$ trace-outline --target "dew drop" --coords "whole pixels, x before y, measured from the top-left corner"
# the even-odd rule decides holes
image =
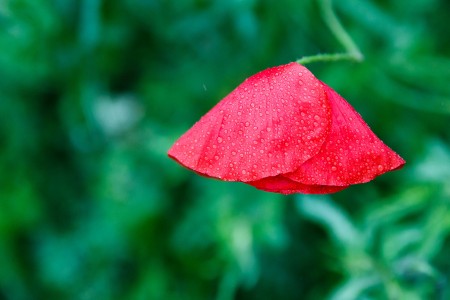
[[[251,125],[250,124],[249,122],[245,122],[245,126],[247,127]]]
[[[245,175],[247,173],[246,170],[242,170],[242,174]]]
[[[334,171],[336,171],[338,169],[334,166],[332,166],[331,170]]]
[[[314,118],[317,122],[318,121],[320,120],[320,117],[317,115],[315,115]]]
[[[217,140],[217,141],[219,144],[223,142],[223,138],[222,137],[218,137]]]
[[[380,172],[383,171],[384,167],[382,165],[378,165],[378,167],[377,167]]]

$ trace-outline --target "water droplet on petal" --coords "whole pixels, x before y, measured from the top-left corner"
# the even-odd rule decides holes
[[[378,167],[377,167],[380,172],[383,171],[384,167],[382,165],[378,165]]]

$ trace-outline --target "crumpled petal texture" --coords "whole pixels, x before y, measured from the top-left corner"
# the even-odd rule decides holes
[[[403,159],[382,142],[370,129],[357,112],[340,96],[332,89],[315,77],[308,69],[297,63],[291,63],[286,65],[270,68],[254,75],[247,79],[206,114],[172,146],[167,155],[186,167],[202,175],[228,181],[237,181],[246,183],[265,191],[287,194],[294,193],[321,194],[338,192],[353,184],[367,182],[388,171],[400,168],[405,163]]]

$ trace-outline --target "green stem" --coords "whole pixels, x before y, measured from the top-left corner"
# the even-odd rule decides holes
[[[335,53],[333,54],[319,54],[311,56],[305,56],[296,61],[297,63],[302,64],[306,64],[316,62],[328,62],[344,60],[357,61],[353,54],[347,53]]]
[[[361,62],[364,58],[361,52],[350,36],[346,31],[335,14],[333,10],[331,0],[319,0],[319,3],[324,20],[326,24],[329,28],[338,41],[343,47],[346,51],[346,53],[322,54],[311,56],[305,56],[295,62],[301,64],[305,64],[313,62],[320,62],[333,61],[346,60],[358,62]]]

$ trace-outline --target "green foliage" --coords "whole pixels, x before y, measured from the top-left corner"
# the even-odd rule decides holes
[[[303,56],[342,51],[321,18],[316,1],[142,0],[10,0],[0,2],[0,180],[0,299],[334,299],[449,299],[450,205],[450,51],[449,2],[444,0],[422,1],[334,1],[336,12],[367,58],[361,63],[339,62],[307,66],[320,78],[346,98],[363,116],[375,133],[408,161],[404,169],[330,196],[284,196],[261,192],[249,186],[203,178],[184,169],[166,157],[166,151],[180,134],[245,78],[268,67],[291,62]]]

